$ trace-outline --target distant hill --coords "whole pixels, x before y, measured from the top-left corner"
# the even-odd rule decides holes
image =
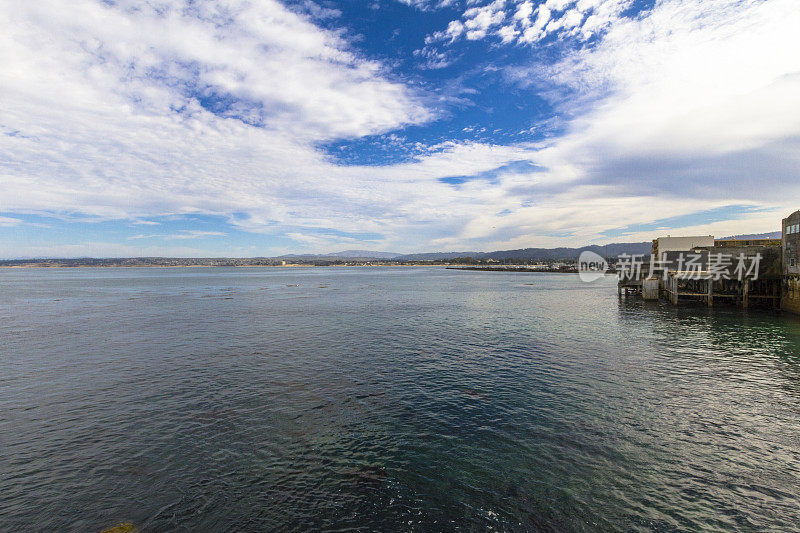
[[[582,251],[591,251],[605,257],[617,257],[622,254],[642,254],[646,256],[651,252],[652,242],[616,243],[605,245],[594,245],[575,248],[566,247],[552,248],[530,248],[484,252],[465,251],[457,252],[437,252],[408,254],[363,250],[348,250],[326,254],[291,254],[268,258],[160,258],[156,257],[130,258],[31,259],[20,259],[0,260],[0,266],[34,266],[51,267],[62,266],[66,267],[81,266],[241,266],[280,265],[282,261],[293,263],[333,264],[350,263],[421,261],[446,261],[458,258],[467,258],[502,261],[507,260],[546,261],[576,260]],[[721,240],[781,238],[780,231],[760,234],[747,234],[725,237]]]
[[[469,257],[478,258],[486,253],[481,252],[428,252],[424,253],[408,254],[397,256],[394,260],[403,261],[423,261],[448,260],[463,257]]]
[[[362,250],[345,250],[345,251],[323,254],[288,254],[279,256],[274,259],[288,260],[309,261],[317,261],[343,259],[372,260],[389,260],[398,257],[400,253]]]
[[[577,259],[581,252],[588,250],[597,253],[602,256],[615,257],[623,253],[632,254],[650,254],[652,246],[652,242],[640,242],[638,243],[616,243],[605,245],[594,245],[577,248],[562,247],[558,248],[531,248],[486,252],[451,252],[429,253],[409,254],[396,257],[397,261],[412,260],[419,261],[448,260],[460,257],[469,257],[477,259],[491,259],[498,260],[513,259],[546,260]]]
[[[717,240],[731,240],[738,239],[736,240],[755,239],[778,239],[782,238],[782,234],[780,230],[775,232],[756,234],[745,234],[726,237],[723,237]]]
[[[400,253],[360,250],[347,250],[339,252],[325,254],[330,257],[353,258],[389,259],[395,258],[401,255]]]

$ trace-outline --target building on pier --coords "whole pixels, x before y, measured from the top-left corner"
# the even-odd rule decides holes
[[[752,239],[739,239],[732,238],[728,239],[716,239],[713,246],[722,248],[735,247],[766,246],[774,246],[778,247],[782,246],[782,239],[778,238]]]
[[[782,221],[782,231],[783,297],[781,303],[782,309],[800,314],[800,211],[796,211]]]
[[[727,303],[742,307],[779,308],[781,300],[782,257],[779,239],[760,239],[715,241],[713,236],[697,237],[661,237],[653,241],[653,253],[649,262],[641,266],[642,275],[636,279],[620,280],[619,293],[640,295],[646,300],[654,300],[663,297],[675,305],[692,300],[712,307],[716,303]]]
[[[771,309],[779,307],[781,298],[781,248],[772,244],[762,245],[753,244],[733,245],[729,243],[723,247],[696,248],[693,252],[695,259],[691,269],[687,267],[688,262],[681,263],[680,258],[676,260],[671,253],[665,254],[671,260],[668,264],[677,266],[666,271],[661,285],[665,296],[671,302],[676,305],[682,300],[699,301],[709,306],[719,303],[733,304],[741,308],[757,307]]]
[[[696,248],[713,247],[715,243],[714,235],[698,236],[676,237],[667,236],[657,238],[653,240],[652,251],[653,256],[657,258],[661,257],[663,253],[674,252],[687,252]]]
[[[780,308],[800,315],[800,209],[782,220],[781,239],[716,239],[712,236],[662,237],[653,240],[652,256],[636,267],[637,277],[621,277],[618,286],[619,294],[636,294],[648,299],[664,297],[676,306],[681,301],[699,301],[711,307],[717,301],[729,302],[741,307]],[[758,257],[758,269],[742,273],[736,266],[752,262]],[[720,269],[720,258],[724,255],[729,263],[724,269]]]

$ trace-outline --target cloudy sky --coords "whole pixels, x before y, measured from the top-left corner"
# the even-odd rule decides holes
[[[800,207],[800,17],[797,0],[107,0],[0,0],[0,257],[91,256],[253,256],[360,249],[396,251],[483,250],[647,240],[668,233],[728,235],[777,231],[781,218]]]

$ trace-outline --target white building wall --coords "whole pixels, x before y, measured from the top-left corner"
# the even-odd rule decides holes
[[[657,238],[657,248],[659,254],[666,252],[683,251],[689,251],[695,248],[702,247],[714,247],[714,235],[706,236],[667,237],[661,237]]]

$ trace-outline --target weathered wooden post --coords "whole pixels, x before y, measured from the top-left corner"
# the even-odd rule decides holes
[[[707,306],[709,307],[713,307],[713,286],[714,282],[713,278],[709,277],[707,281]]]
[[[744,278],[742,288],[742,308],[748,308],[749,304],[749,282],[750,282],[749,278]]]
[[[671,294],[671,300],[674,306],[678,306],[678,285],[677,276],[673,274],[670,278]]]

